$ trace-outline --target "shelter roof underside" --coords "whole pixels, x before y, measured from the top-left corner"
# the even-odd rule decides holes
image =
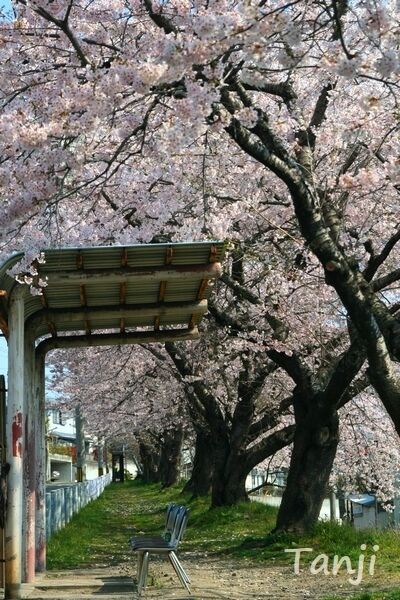
[[[190,330],[196,327],[207,309],[207,300],[214,280],[220,273],[220,266],[224,252],[224,244],[220,242],[201,242],[195,243],[142,244],[124,247],[95,247],[91,248],[44,250],[45,263],[35,263],[34,283],[40,279],[47,282],[41,295],[32,295],[25,284],[25,321],[33,327],[36,338],[49,334],[56,338],[59,332],[83,332],[87,337],[100,330],[124,333],[131,331],[158,331],[174,327]],[[9,300],[18,282],[6,272],[22,259],[22,254],[13,256],[0,267],[1,312],[0,325],[5,335],[8,334],[8,312]]]

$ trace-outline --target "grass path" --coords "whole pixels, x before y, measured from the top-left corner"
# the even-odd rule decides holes
[[[248,536],[255,536],[260,533],[260,522],[264,530],[272,529],[277,510],[258,503],[248,503],[235,507],[209,511],[209,498],[190,500],[190,496],[180,494],[180,486],[165,490],[161,490],[159,485],[144,485],[137,482],[127,482],[122,485],[118,483],[109,485],[99,498],[81,510],[66,527],[51,538],[48,547],[48,569],[76,568],[90,566],[110,565],[130,559],[131,553],[128,547],[128,538],[137,533],[156,534],[162,532],[167,504],[172,501],[186,504],[191,508],[190,524],[185,537],[185,549],[190,550],[218,552],[228,551],[231,546],[237,546]],[[248,554],[249,550],[243,550],[243,554]]]
[[[307,581],[312,588],[318,585],[318,578],[310,574],[309,564],[318,555],[323,553],[329,556],[330,565],[334,555],[349,556],[356,567],[361,544],[367,544],[366,556],[368,560],[374,544],[378,544],[380,548],[377,558],[376,577],[367,583],[367,590],[387,588],[391,590],[390,594],[382,592],[375,596],[368,590],[357,596],[353,587],[353,600],[400,600],[400,532],[357,532],[350,527],[342,527],[328,523],[320,523],[312,535],[275,537],[270,534],[276,518],[276,509],[260,503],[244,503],[239,506],[209,510],[209,498],[192,500],[188,496],[180,495],[180,487],[162,491],[158,485],[144,485],[137,482],[109,485],[101,497],[81,510],[64,529],[53,536],[48,547],[48,569],[67,569],[111,566],[132,563],[132,556],[128,544],[129,537],[138,533],[154,534],[162,531],[166,505],[173,500],[188,505],[191,511],[183,548],[189,561],[201,558],[205,574],[207,559],[213,569],[220,564],[223,570],[228,563],[240,569],[246,564],[258,571],[261,587],[264,572],[266,581],[280,579],[283,587],[287,583],[294,588],[287,597],[296,598],[296,586]],[[293,554],[285,553],[284,549],[293,549],[299,547],[314,548],[301,562],[303,578],[293,577]],[[333,595],[342,587],[338,577],[332,577],[332,600],[339,600],[350,595]],[[321,594],[307,597],[321,598]],[[225,575],[221,572],[221,582]]]

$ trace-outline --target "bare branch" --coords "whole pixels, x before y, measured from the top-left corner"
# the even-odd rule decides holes
[[[143,0],[143,3],[150,17],[155,24],[160,28],[164,30],[166,34],[173,33],[178,33],[178,30],[168,18],[160,12],[158,13],[154,12],[151,0]]]

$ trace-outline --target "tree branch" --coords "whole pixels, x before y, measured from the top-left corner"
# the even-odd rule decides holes
[[[400,240],[400,225],[398,230],[392,235],[386,243],[380,254],[375,256],[371,256],[368,264],[363,273],[364,278],[368,281],[371,281],[373,277],[376,273],[380,266],[382,265],[396,245]]]
[[[166,34],[173,33],[178,33],[178,30],[168,18],[160,12],[158,13],[154,12],[151,0],[143,0],[143,3],[149,15],[152,20],[159,28],[163,29]]]
[[[365,351],[359,339],[356,339],[341,356],[331,377],[323,392],[324,398],[324,402],[329,406],[336,407],[343,406],[342,400],[344,393],[348,390],[351,383],[365,362]],[[352,397],[347,397],[348,401]]]
[[[289,425],[263,439],[248,450],[246,461],[246,467],[249,472],[257,465],[268,457],[273,455],[280,450],[292,443],[296,427],[293,425]]]

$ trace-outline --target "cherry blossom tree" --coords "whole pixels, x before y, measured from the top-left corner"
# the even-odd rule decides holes
[[[182,391],[166,367],[153,360],[152,356],[140,349],[122,346],[109,348],[86,349],[73,352],[59,351],[53,352],[51,356],[52,377],[51,388],[57,392],[58,400],[67,410],[79,405],[90,431],[97,436],[112,442],[128,444],[134,449],[141,465],[143,479],[148,482],[161,482],[166,488],[178,481],[183,436],[188,430],[187,416]]]
[[[245,353],[264,354],[260,369],[267,369],[267,356],[292,379],[296,430],[288,484],[277,526],[282,529],[300,528],[313,522],[335,454],[338,435],[338,411],[366,357],[369,364],[368,376],[400,433],[400,386],[396,363],[399,357],[398,291],[399,191],[398,91],[399,81],[399,8],[397,2],[295,1],[158,1],[142,0],[82,3],[70,0],[28,0],[16,4],[15,21],[1,24],[1,149],[0,182],[3,200],[0,214],[2,251],[25,249],[25,261],[18,270],[31,269],[24,279],[38,289],[30,263],[46,245],[130,242],[148,240],[228,237],[235,245],[234,268],[225,278],[228,305],[246,306],[251,318],[214,307],[214,319],[248,341]],[[262,285],[254,278],[245,241],[259,241],[258,254],[264,252],[264,270],[259,273]],[[311,511],[306,493],[299,504],[296,489],[305,490],[309,481],[316,485]],[[251,329],[251,321],[260,323],[260,333]],[[249,265],[241,270],[241,252]]]
[[[331,484],[337,490],[349,492],[369,492],[375,494],[381,503],[391,509],[394,498],[399,497],[400,449],[396,432],[385,409],[379,401],[371,388],[367,388],[340,410],[341,421],[340,440],[331,478]]]

